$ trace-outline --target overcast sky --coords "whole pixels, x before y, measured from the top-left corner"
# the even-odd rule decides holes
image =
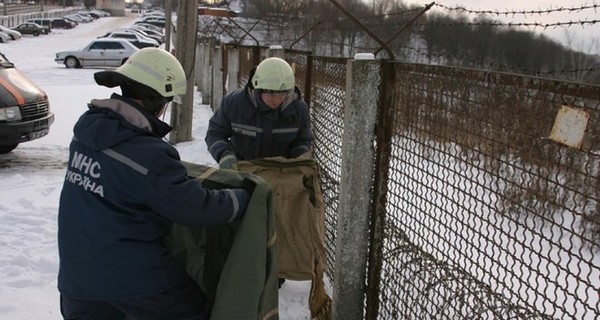
[[[563,11],[546,14],[529,15],[525,16],[521,14],[508,16],[502,15],[490,15],[490,18],[504,22],[523,23],[536,23],[549,24],[561,22],[600,20],[600,1],[592,0],[439,0],[436,4],[452,7],[460,6],[473,11],[491,10],[500,12],[525,11],[541,11],[560,8],[578,8],[597,5],[593,8],[579,11]],[[589,53],[600,54],[600,23],[592,24],[551,27],[544,29],[540,28],[530,29],[544,34],[564,44],[570,43],[576,49]],[[433,0],[405,0],[405,3],[412,4],[426,5],[433,2]],[[474,13],[467,16],[474,18]],[[567,37],[573,38],[570,42]]]

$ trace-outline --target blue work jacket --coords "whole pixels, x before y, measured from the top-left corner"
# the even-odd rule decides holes
[[[224,97],[219,108],[211,118],[205,139],[209,151],[215,160],[219,161],[225,150],[234,153],[239,160],[250,160],[267,157],[279,156],[293,158],[311,150],[313,141],[308,105],[301,99],[300,91],[296,88],[287,98],[279,108],[271,109],[261,100],[259,90],[255,90],[246,85],[246,86]]]
[[[134,298],[155,295],[171,287],[183,278],[186,273],[169,253],[165,245],[165,238],[174,222],[185,225],[212,226],[229,222],[235,218],[248,200],[248,193],[238,189],[208,190],[200,182],[188,176],[176,149],[161,139],[172,129],[133,101],[114,94],[110,99],[92,100],[88,111],[81,116],[74,128],[74,137],[70,145],[69,160],[65,179],[60,198],[58,217],[58,233],[59,263],[58,288],[61,293],[72,298],[88,300],[104,300]]]

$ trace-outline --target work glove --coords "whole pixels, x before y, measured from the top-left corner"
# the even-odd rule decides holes
[[[220,169],[223,169],[238,170],[237,158],[236,157],[232,152],[226,151],[224,151],[220,159],[218,164]]]

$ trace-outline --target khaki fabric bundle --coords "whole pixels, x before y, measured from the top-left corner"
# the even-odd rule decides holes
[[[265,158],[249,161],[239,161],[239,170],[259,176],[272,187],[273,207],[277,237],[277,270],[278,277],[292,280],[312,280],[309,301],[312,319],[329,319],[331,300],[325,291],[323,279],[325,269],[324,226],[324,202],[318,175],[318,167],[314,159],[308,155],[290,159],[282,157]]]

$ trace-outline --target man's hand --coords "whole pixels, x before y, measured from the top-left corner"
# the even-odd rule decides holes
[[[219,168],[223,169],[238,170],[237,158],[236,157],[232,152],[226,151],[224,151],[219,161]]]

